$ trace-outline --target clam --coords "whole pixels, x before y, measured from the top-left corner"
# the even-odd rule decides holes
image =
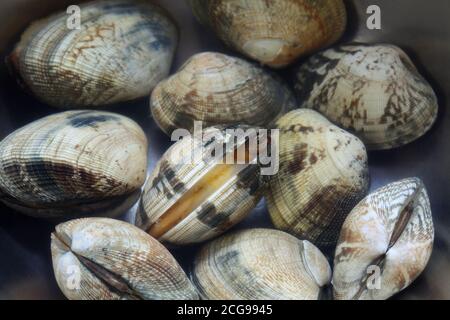
[[[335,267],[333,277],[334,295],[335,299],[386,299],[409,286],[425,268],[432,252],[434,233],[430,204],[426,190],[422,182],[417,177],[392,183],[379,189],[359,203],[348,216],[343,226],[336,251],[334,263]]]
[[[257,0],[188,0],[194,13],[203,24],[210,26],[219,37],[227,44],[241,53],[266,65],[273,67],[282,67],[288,65],[298,58],[330,45],[339,39],[343,33],[346,25],[346,13],[345,6],[342,0],[322,0],[318,1],[298,0],[279,0],[275,1]]]
[[[192,279],[202,297],[207,299],[224,300],[318,300],[331,280],[331,269],[324,255],[312,244],[305,240],[301,240],[281,231],[265,229],[250,229],[224,236],[208,244],[203,248],[195,259]]]
[[[145,181],[147,166],[147,139],[141,128],[132,120],[120,115],[106,112],[86,111],[67,111],[43,118],[13,132],[0,143],[0,200],[14,209],[33,216],[63,218],[80,215],[114,215],[122,213],[134,204],[139,197],[141,187]]]
[[[198,295],[195,288],[175,259],[164,246],[141,230],[127,223],[107,218],[88,218],[71,221],[58,225],[51,237],[51,247],[55,277],[60,288],[66,297],[72,300],[161,300],[197,299]]]
[[[13,52],[7,60],[25,87],[41,100],[50,105],[64,109],[101,106],[135,99],[148,95],[157,83],[168,75],[177,42],[178,32],[174,24],[163,9],[144,1],[120,0],[105,0],[80,5],[81,13],[80,29],[71,28],[67,26],[68,15],[64,12],[34,23],[26,30]]]
[[[246,124],[258,126],[266,126],[273,122],[284,111],[293,109],[296,105],[294,96],[288,88],[277,78],[260,68],[241,59],[214,52],[208,52],[195,55],[186,62],[177,73],[158,84],[151,95],[151,109],[153,117],[163,131],[169,134],[176,128],[194,129],[194,121],[203,121],[204,126],[231,124]]]
[[[340,228],[346,216],[350,211],[367,193],[369,184],[367,154],[363,143],[356,137],[335,126],[317,112],[306,109],[297,109],[283,116],[277,123],[277,127],[280,131],[280,145],[279,156],[280,168],[278,173],[270,178],[269,187],[266,197],[269,211],[274,225],[278,228],[310,241],[318,246],[326,247],[335,245],[338,237]]]
[[[382,44],[380,45],[346,45],[324,51],[313,56],[304,64],[300,68],[297,74],[296,90],[303,107],[315,109],[320,112],[337,125],[359,136],[370,150],[395,148],[409,143],[425,134],[432,126],[437,116],[438,110],[437,98],[432,88],[419,73],[405,52],[396,46]]]
[[[181,245],[201,242],[212,238],[224,232],[245,218],[258,203],[261,198],[264,182],[261,176],[261,169],[256,151],[268,145],[267,136],[259,135],[258,131],[249,127],[240,126],[227,128],[213,127],[205,129],[202,135],[190,135],[177,142],[164,154],[146,183],[136,218],[135,224],[157,239],[172,244]],[[238,129],[249,136],[239,136]]]

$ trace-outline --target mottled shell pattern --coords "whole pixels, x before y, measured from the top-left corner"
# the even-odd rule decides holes
[[[157,83],[168,75],[178,40],[178,32],[173,22],[162,9],[146,1],[120,0],[108,0],[104,1],[96,1],[81,5],[81,20],[80,29],[69,28],[67,24],[69,16],[64,12],[35,23],[27,30],[9,58],[10,62],[19,75],[26,88],[41,100],[50,105],[66,109],[72,108],[101,106],[131,100],[148,95]]]
[[[379,189],[359,203],[348,216],[343,226],[335,255],[333,281],[335,299],[386,299],[404,289],[412,283],[424,269],[431,255],[434,236],[434,231],[430,205],[426,190],[422,182],[416,178],[412,178],[393,183]]]
[[[260,174],[260,167],[254,151],[255,146],[251,144],[248,148],[245,142],[250,140],[244,137],[238,137],[233,145],[236,135],[218,127],[212,127],[204,130],[203,137],[194,135],[187,136],[173,145],[163,156],[150,176],[146,184],[136,218],[136,225],[145,230],[152,236],[161,241],[179,245],[202,242],[221,234],[245,218],[261,199],[264,182]],[[229,129],[236,129],[249,130],[249,126],[229,127]],[[224,157],[234,157],[234,163],[225,162]],[[260,137],[260,147],[264,144],[264,137]]]
[[[296,90],[302,107],[316,109],[337,125],[359,136],[370,150],[389,149],[404,145],[424,135],[432,126],[437,116],[438,110],[437,98],[432,88],[418,72],[408,56],[397,46],[380,44],[382,45],[346,45],[327,50],[311,57],[305,64],[301,66],[297,74]]]
[[[331,281],[331,269],[324,255],[312,244],[305,240],[301,240],[281,231],[266,229],[250,229],[227,235],[207,244],[200,252],[195,260],[192,280],[197,287],[202,298],[216,300],[316,300],[320,298],[324,289]]]
[[[88,218],[68,222],[58,225],[51,237],[51,247],[55,277],[60,288],[67,298],[73,300],[163,300],[198,299],[198,293],[176,260],[163,245],[141,230],[130,224],[115,220],[103,218]]]
[[[203,121],[203,126],[207,127],[215,125],[244,124],[259,126],[266,126],[274,121],[281,114],[296,107],[295,99],[290,89],[277,78],[261,68],[249,63],[244,60],[219,53],[208,52],[194,55],[185,63],[177,73],[160,83],[152,93],[151,102],[151,109],[153,117],[162,130],[168,134],[177,128],[193,129],[195,121]]]
[[[352,208],[367,194],[369,183],[367,156],[366,150],[362,142],[356,137],[333,125],[316,111],[305,109],[299,109],[291,112],[279,119],[277,126],[280,130],[279,172],[270,178],[270,185],[266,197],[269,211],[274,225],[281,230],[291,233],[301,238],[306,239],[319,246],[332,246],[336,243],[341,225]]]
[[[282,67],[290,64],[298,58],[330,45],[337,41],[344,32],[347,18],[345,6],[342,0],[278,0],[274,1],[260,0],[188,0],[198,19],[206,25],[209,25],[224,42],[241,53],[266,65],[273,67]]]
[[[121,213],[136,202],[140,193],[140,188],[145,181],[147,166],[147,139],[141,128],[132,120],[120,115],[107,112],[85,111],[67,111],[43,118],[13,132],[0,143],[0,200],[16,210],[38,217],[57,217],[64,218],[80,215],[92,215]]]

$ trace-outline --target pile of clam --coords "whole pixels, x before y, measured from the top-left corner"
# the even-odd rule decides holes
[[[430,129],[438,114],[436,95],[403,50],[391,44],[343,44],[330,48],[344,32],[347,18],[342,0],[275,0],[189,0],[196,17],[236,52],[260,63],[215,52],[196,53],[172,76],[168,77],[178,40],[178,29],[169,12],[145,0],[100,0],[81,5],[81,30],[67,29],[65,13],[56,14],[31,25],[6,61],[26,90],[45,103],[68,111],[54,114],[21,127],[0,142],[0,200],[13,209],[29,215],[62,221],[51,236],[51,250],[56,281],[68,299],[320,299],[324,298],[345,299],[386,299],[406,288],[424,270],[431,255],[434,233],[430,204],[424,184],[416,177],[391,183],[369,194],[368,150],[397,148],[418,139]],[[150,95],[150,111],[156,124],[169,136],[178,128],[185,136],[169,148],[147,178],[148,138],[136,122],[122,115],[94,110]],[[250,215],[264,197],[274,228],[232,231],[224,234]],[[187,274],[166,247],[180,246],[203,243]],[[297,70],[294,91],[267,67],[285,67],[304,56],[309,56]],[[265,176],[259,154],[269,151],[277,157],[277,171]],[[136,210],[134,225],[115,219],[134,206]],[[204,128],[200,135],[192,134],[200,121]],[[327,256],[321,252],[336,252]]]

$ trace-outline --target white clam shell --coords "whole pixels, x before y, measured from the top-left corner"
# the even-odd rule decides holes
[[[68,15],[64,12],[35,23],[25,33],[9,59],[27,89],[41,100],[50,105],[66,109],[73,108],[102,106],[147,96],[157,83],[168,75],[177,43],[177,31],[175,25],[162,9],[148,2],[127,0],[104,0],[80,5],[81,13],[80,29],[70,29],[67,25]]]
[[[197,299],[198,294],[182,269],[171,254],[157,241],[141,230],[127,223],[115,220],[103,218],[90,218],[70,221],[57,226],[52,236],[51,246],[55,275],[58,285],[66,297],[72,300],[109,300],[128,299],[162,300]]]
[[[386,299],[409,286],[420,274],[424,269],[431,255],[434,236],[434,231],[430,205],[426,190],[422,182],[417,177],[392,183],[379,189],[368,196],[355,207],[347,218],[343,226],[335,255],[333,280],[334,294],[335,299]]]
[[[223,236],[206,245],[201,251],[195,260],[193,274],[193,280],[202,296],[207,299],[244,300],[317,300],[321,294],[322,289],[329,284],[331,277],[331,269],[324,255],[311,242],[299,240],[288,234],[277,230],[261,229],[250,229]]]
[[[311,57],[298,71],[296,89],[302,107],[315,109],[327,117],[331,122],[359,136],[370,150],[389,149],[401,146],[416,140],[427,132],[433,124],[438,114],[438,107],[437,98],[432,88],[419,73],[405,52],[396,46],[383,44],[379,45],[344,45],[321,52]]]

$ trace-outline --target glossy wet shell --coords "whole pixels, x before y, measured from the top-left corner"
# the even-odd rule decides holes
[[[330,45],[339,39],[345,29],[346,23],[346,12],[344,3],[340,0],[321,0],[317,1],[301,0],[279,0],[275,1],[257,0],[188,0],[198,19],[206,25],[210,26],[223,41],[241,53],[266,65],[273,67],[282,67],[288,65],[298,58]]]
[[[162,9],[146,1],[113,0],[109,1],[95,1],[80,6],[81,14],[81,30],[71,29],[67,26],[69,16],[65,12],[34,23],[25,33],[9,59],[27,89],[41,100],[50,105],[66,109],[73,108],[102,106],[147,96],[157,83],[168,75],[177,42],[177,31],[175,25]]]
[[[288,110],[292,110],[296,105],[295,99],[292,93],[282,81],[260,68],[241,59],[218,53],[208,52],[195,55],[189,59],[179,71],[168,79],[160,83],[152,93],[151,102],[151,109],[153,117],[162,130],[169,134],[176,128],[194,129],[194,121],[202,121],[204,127],[215,125],[236,124],[246,124],[260,126],[267,126],[275,121],[278,116]]]
[[[431,255],[434,236],[434,231],[429,200],[425,187],[419,179],[413,178],[393,183],[379,189],[359,203],[348,216],[343,226],[335,256],[333,282],[335,299],[386,299],[409,286],[419,275],[424,269]],[[376,268],[380,272],[375,274],[372,268]]]
[[[333,125],[317,112],[305,109],[301,109],[290,112],[278,120],[277,126],[280,130],[279,172],[270,178],[270,186],[266,196],[269,211],[274,225],[278,228],[310,241],[319,246],[332,246],[336,243],[342,223],[349,212],[367,193],[369,181],[366,149],[358,138]]]
[[[438,110],[437,98],[432,88],[419,73],[407,55],[398,47],[391,45],[347,45],[324,51],[311,57],[298,71],[296,89],[299,100],[303,107],[312,108],[320,112],[337,125],[358,135],[370,150],[389,149],[401,146],[413,141],[425,134],[432,126],[437,116]]]
[[[115,220],[102,218],[91,218],[71,221],[57,226],[52,236],[51,248],[55,275],[58,285],[67,298],[73,300],[149,300],[198,299],[198,294],[184,272],[175,259],[164,246],[141,230],[127,223]]]
[[[309,242],[300,240],[281,231],[265,229],[251,229],[224,236],[206,245],[200,252],[195,261],[192,279],[197,287],[203,298],[215,300],[221,299],[228,300],[317,300],[323,288],[330,283],[331,275],[331,269],[324,255],[313,245]]]
[[[68,111],[43,118],[13,132],[0,143],[0,200],[15,209],[34,216],[43,217],[56,217],[65,218],[78,215],[93,215],[122,213],[134,203],[129,198],[130,194],[135,202],[139,194],[139,190],[145,181],[147,166],[147,139],[141,128],[132,120],[114,113],[90,111]]]
[[[201,242],[214,237],[224,232],[245,218],[257,204],[261,198],[264,184],[260,175],[260,168],[256,161],[256,156],[249,156],[243,165],[234,162],[230,164],[224,163],[222,153],[223,147],[231,148],[225,154],[234,157],[242,152],[245,147],[245,138],[239,138],[232,148],[233,135],[221,129],[213,127],[205,130],[204,137],[189,136],[174,144],[163,156],[150,176],[146,184],[136,219],[136,225],[145,230],[151,235],[161,241],[179,245]],[[240,126],[244,131],[250,128]],[[244,160],[240,155],[237,159]]]

